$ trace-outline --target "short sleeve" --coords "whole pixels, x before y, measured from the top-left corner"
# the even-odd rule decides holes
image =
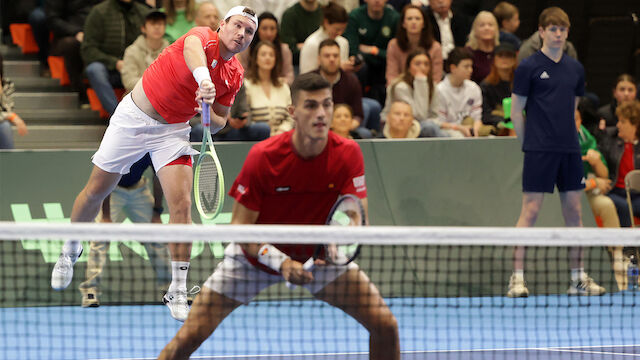
[[[189,36],[196,36],[200,41],[203,47],[211,40],[209,32],[212,31],[207,27],[194,27],[185,34],[185,38]]]
[[[531,68],[528,64],[527,58],[516,69],[514,76],[513,89],[513,93],[524,97],[528,97],[530,89],[530,78]]]
[[[367,198],[367,191],[365,177],[365,172],[363,156],[360,148],[357,143],[351,142],[348,151],[345,151],[344,155],[347,160],[347,166],[348,170],[345,172],[347,178],[340,192],[342,194],[353,194],[361,198]]]
[[[264,195],[262,191],[263,187],[258,175],[259,173],[260,153],[253,148],[249,153],[239,174],[230,189],[228,194],[240,203],[249,209],[255,211],[259,211],[262,204],[262,199]]]

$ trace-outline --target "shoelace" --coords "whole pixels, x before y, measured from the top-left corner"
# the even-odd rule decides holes
[[[187,293],[189,295],[194,295],[198,294],[201,290],[201,289],[198,285],[194,285]]]
[[[58,272],[62,272],[67,270],[71,267],[72,263],[71,259],[67,256],[61,256],[62,260],[59,264],[59,265],[55,267],[55,270]]]

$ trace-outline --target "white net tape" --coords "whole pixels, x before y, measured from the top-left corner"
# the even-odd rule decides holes
[[[225,225],[127,224],[76,223],[72,224],[48,223],[37,224],[27,223],[0,222],[0,240],[51,239],[120,241],[133,239],[141,241],[166,242],[218,241],[229,242],[274,243],[296,243],[301,244],[338,242],[342,239],[373,245],[390,245],[394,244],[417,245],[423,244],[444,245],[486,245],[507,246],[516,244],[526,246],[640,246],[640,232],[634,229],[572,228],[524,228],[502,227],[415,227],[393,226],[346,227],[330,226],[248,225]]]

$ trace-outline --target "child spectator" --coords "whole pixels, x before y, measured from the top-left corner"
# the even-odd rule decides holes
[[[384,108],[381,115],[383,121],[386,121],[392,104],[397,101],[401,101],[409,104],[413,111],[412,117],[418,120],[424,131],[423,136],[446,136],[446,134],[440,131],[437,109],[438,109],[438,95],[432,79],[432,71],[431,60],[427,51],[422,48],[418,48],[412,51],[406,59],[405,69],[402,74],[391,83],[387,90],[387,96]]]
[[[15,125],[19,135],[23,136],[28,133],[27,128],[24,122],[13,110],[14,104],[13,95],[15,92],[15,87],[13,82],[9,79],[3,76],[3,59],[0,54],[0,139],[0,149],[14,149],[13,135],[11,127],[11,122]]]
[[[519,12],[518,8],[508,2],[502,1],[496,5],[493,11],[493,15],[496,17],[500,30],[499,40],[501,44],[506,42],[512,44],[517,51],[520,47],[522,42],[515,34],[520,25]]]
[[[495,54],[489,75],[482,81],[480,85],[483,97],[483,106],[482,123],[487,126],[493,135],[506,135],[510,133],[507,127],[512,124],[505,124],[505,115],[503,107],[503,99],[511,97],[514,75],[517,66],[516,59],[516,49],[511,43],[505,42],[497,46],[495,50]],[[510,113],[506,116],[510,119]]]
[[[466,45],[472,52],[473,56],[473,72],[470,79],[478,84],[490,73],[494,50],[499,43],[499,31],[497,22],[493,14],[487,11],[481,11],[476,17],[473,22],[471,31],[469,35],[469,39]]]
[[[195,0],[166,0],[166,5],[163,9],[167,14],[167,21],[165,39],[171,43],[175,42],[180,37],[188,32],[195,24],[196,11]]]
[[[269,12],[263,12],[258,18],[259,23],[257,32],[248,48],[236,56],[246,70],[249,66],[249,59],[256,45],[261,41],[271,42],[280,50],[278,55],[281,59],[282,67],[281,72],[279,76],[284,78],[289,86],[293,82],[294,78],[293,55],[287,44],[281,41],[278,28],[278,21],[274,14]]]
[[[132,91],[134,87],[146,69],[170,43],[164,37],[166,25],[166,13],[155,10],[150,12],[146,15],[144,24],[141,28],[142,33],[125,51],[123,59],[124,65],[120,71],[123,84],[127,92]]]
[[[407,139],[418,138],[421,132],[420,125],[413,117],[413,112],[411,107],[408,103],[401,101],[394,101],[389,110],[388,120],[383,128],[382,137],[389,139]]]
[[[346,104],[336,104],[334,107],[332,123],[331,124],[331,130],[337,134],[343,137],[351,139],[360,138],[359,134],[353,130],[359,127],[359,122],[353,117],[353,113],[351,107]]]
[[[323,9],[324,17],[322,25],[305,40],[300,52],[300,63],[299,70],[300,74],[314,70],[318,67],[318,49],[321,42],[326,39],[332,39],[336,41],[340,48],[340,54],[341,68],[346,71],[352,71],[354,66],[348,61],[349,53],[349,44],[347,39],[342,36],[346,28],[348,20],[348,15],[345,9],[339,5],[330,1]]]
[[[440,127],[449,137],[465,137],[478,136],[482,123],[482,95],[480,87],[477,84],[470,80],[473,69],[473,56],[470,50],[464,48],[456,47],[450,53],[445,65],[449,73],[436,87],[439,95],[439,107],[438,114],[440,123]]]
[[[423,12],[419,6],[409,4],[405,6],[402,11],[401,16],[396,33],[396,37],[390,40],[387,49],[386,81],[388,85],[404,71],[406,59],[409,53],[418,47],[422,47],[428,51],[431,62],[432,79],[434,83],[440,82],[443,74],[443,65],[442,50],[439,42],[435,40],[429,19],[425,17]]]

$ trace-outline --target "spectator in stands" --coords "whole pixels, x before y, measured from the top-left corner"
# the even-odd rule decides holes
[[[469,39],[466,45],[471,51],[473,55],[473,72],[470,80],[480,84],[491,70],[491,66],[493,62],[494,50],[499,43],[499,31],[496,19],[491,12],[485,11],[481,11],[476,17],[473,22],[471,31],[469,35]]]
[[[15,85],[10,79],[3,76],[3,59],[0,54],[0,137],[0,149],[14,149],[13,132],[11,128],[11,122],[15,125],[19,135],[23,136],[28,133],[26,125],[19,115],[18,115],[13,111],[14,105],[13,95],[15,92]]]
[[[215,31],[217,30],[221,21],[219,11],[213,3],[209,1],[205,1],[198,3],[196,9],[195,26],[206,26],[210,28]]]
[[[163,212],[163,192],[158,178],[154,176],[153,185],[153,195],[149,189],[147,178],[142,175],[148,167],[152,166],[150,155],[146,154],[143,158],[132,165],[129,173],[124,175],[110,195],[104,200],[101,213],[97,217],[96,221],[104,223],[123,223],[127,218],[134,223],[162,223],[160,216]],[[87,265],[85,281],[80,284],[79,289],[82,294],[82,307],[96,307],[100,305],[98,296],[100,282],[109,247],[109,242],[103,241],[91,241]],[[160,291],[166,291],[171,281],[171,271],[169,251],[166,243],[153,243],[145,242],[143,244],[155,273],[157,285]]]
[[[124,65],[120,71],[123,84],[127,92],[132,91],[136,83],[140,79],[147,68],[170,43],[164,38],[166,22],[166,13],[157,11],[151,11],[146,15],[144,24],[141,28],[142,33],[125,51],[123,59]]]
[[[349,13],[354,9],[360,6],[360,1],[358,0],[330,0],[333,2],[345,8],[348,14]]]
[[[430,0],[426,12],[432,27],[435,39],[441,44],[442,50],[442,57],[446,60],[450,51],[455,47],[461,47],[465,45],[471,26],[471,20],[465,15],[452,12],[451,7],[452,0]]]
[[[379,131],[380,125],[380,106],[375,100],[362,97],[361,86],[356,76],[352,72],[345,71],[340,68],[340,49],[338,44],[335,40],[329,39],[325,39],[319,44],[318,57],[319,68],[313,71],[319,74],[332,85],[332,90],[333,100],[336,104],[340,103],[347,104],[351,107],[354,119],[358,121],[359,125],[355,131],[358,132],[361,138],[368,138],[372,137],[370,129]]]
[[[617,78],[612,91],[613,98],[610,104],[604,105],[598,109],[598,114],[601,118],[599,127],[602,131],[607,127],[613,127],[617,125],[618,121],[616,114],[616,110],[618,105],[626,101],[630,101],[636,98],[637,92],[637,87],[635,78],[628,74],[622,74]]]
[[[50,31],[47,22],[47,18],[44,7],[44,0],[38,0],[37,7],[30,12],[28,17],[28,21],[32,29],[33,36],[38,46],[38,52],[37,56],[40,64],[40,75],[44,77],[50,77],[50,73],[47,60],[49,54],[50,42],[49,33]]]
[[[300,52],[299,72],[303,73],[318,69],[318,49],[321,42],[326,39],[332,39],[336,41],[340,48],[340,61],[342,69],[346,71],[353,71],[353,66],[349,60],[349,44],[347,39],[342,36],[346,28],[348,20],[348,15],[345,9],[339,5],[330,1],[323,9],[323,22],[321,26],[305,40]]]
[[[532,55],[542,49],[543,41],[541,31],[543,30],[539,29],[523,42],[519,50],[517,58],[518,63]],[[567,54],[574,59],[578,60],[578,55],[574,45],[568,40],[564,42],[563,53]]]
[[[601,221],[601,226],[608,228],[616,228],[620,227],[620,222],[614,202],[606,195],[611,189],[611,181],[609,178],[609,171],[607,167],[607,163],[603,154],[598,149],[595,137],[582,125],[583,117],[592,106],[591,102],[587,98],[581,99],[575,112],[575,121],[580,145],[585,178],[586,182],[584,190],[594,216]],[[626,267],[624,263],[623,247],[611,246],[607,247],[612,259],[612,265],[617,284],[620,291],[626,289]]]
[[[519,27],[520,23],[518,8],[512,4],[505,1],[499,2],[493,10],[493,14],[496,18],[500,29],[499,39],[501,44],[506,42],[511,43],[517,51],[523,42],[520,39],[515,33]]]
[[[46,0],[45,5],[45,11],[47,18],[48,27],[53,32],[54,36],[51,52],[51,56],[61,56],[64,58],[65,68],[69,76],[70,86],[71,90],[79,93],[79,103],[81,107],[88,107],[88,100],[86,92],[86,87],[83,81],[83,74],[84,66],[80,50],[84,37],[83,27],[88,14],[93,6],[101,2],[103,0],[89,0],[85,1],[63,0]]]
[[[498,45],[494,51],[495,54],[489,75],[482,81],[480,85],[483,97],[483,106],[482,121],[484,125],[489,126],[492,134],[497,135],[513,135],[508,127],[512,128],[511,124],[505,124],[505,115],[503,107],[503,99],[511,97],[514,75],[517,66],[516,59],[516,49],[511,43],[505,42]],[[510,114],[506,114],[506,118],[510,118]]]
[[[244,51],[238,54],[237,57],[245,69],[248,69],[250,56],[256,45],[261,41],[271,42],[280,50],[279,53],[282,65],[281,72],[279,76],[284,78],[287,84],[290,85],[294,79],[293,55],[287,44],[281,41],[278,28],[278,21],[274,14],[269,12],[265,12],[259,15],[259,25],[256,35],[248,48]]]
[[[358,135],[358,132],[354,131],[359,126],[359,122],[353,116],[353,112],[351,108],[348,104],[335,104],[334,107],[333,116],[331,124],[331,130],[335,133],[345,138],[354,139],[362,138]]]
[[[279,76],[282,64],[278,54],[278,49],[272,42],[261,41],[253,49],[249,62],[249,66],[244,83],[250,114],[251,126],[261,126],[268,125],[272,136],[291,130],[294,125],[287,109],[291,104],[290,90],[288,84]]]
[[[299,63],[300,51],[306,39],[315,31],[319,28],[323,21],[323,15],[322,8],[317,0],[300,0],[285,11],[282,16],[281,29],[281,40],[289,46],[293,56],[293,63],[296,67]]]
[[[438,115],[438,99],[439,97],[432,78],[432,71],[431,60],[429,54],[424,48],[418,47],[409,54],[405,61],[404,70],[389,86],[387,90],[387,95],[384,108],[381,115],[382,120],[386,122],[390,112],[392,105],[399,101],[408,104],[413,111],[412,118],[418,121],[422,128],[423,136],[432,137],[442,137],[447,135],[440,130]]]
[[[419,123],[413,117],[413,111],[411,105],[400,100],[392,102],[388,115],[388,119],[385,124],[380,137],[390,139],[407,139],[418,138],[421,133],[421,128]]]
[[[467,48],[456,47],[451,52],[444,65],[449,73],[437,86],[439,98],[438,116],[441,130],[451,137],[466,137],[479,136],[482,123],[482,95],[480,87],[470,79],[473,69],[473,54]]]
[[[388,43],[395,35],[400,15],[393,8],[385,6],[387,0],[365,0],[365,4],[353,10],[350,14],[345,36],[349,42],[351,61],[355,64],[357,54],[363,56],[364,64],[361,68],[356,67],[357,75],[363,88],[363,95],[376,100],[382,105],[385,97],[386,80],[385,76],[386,64],[386,51]]]
[[[433,30],[428,18],[425,17],[421,7],[412,4],[408,4],[403,8],[396,33],[396,37],[390,40],[387,47],[386,78],[387,86],[402,73],[405,71],[405,65],[408,54],[420,46],[428,51],[431,62],[432,81],[436,84],[441,81],[443,73],[443,67],[442,50],[439,42],[434,39]]]
[[[146,6],[131,0],[106,0],[92,8],[86,20],[84,28],[84,39],[81,47],[81,51],[84,62],[87,66],[86,71],[91,86],[96,93],[105,111],[111,115],[115,111],[118,101],[114,92],[114,88],[123,88],[120,71],[124,65],[123,57],[125,49],[137,38],[144,23],[144,19],[149,10]]]
[[[164,6],[163,10],[167,13],[167,23],[165,37],[171,44],[195,26],[196,11],[195,0],[165,0]]]
[[[511,117],[524,153],[522,184],[523,191],[521,212],[517,223],[518,227],[534,227],[546,193],[553,193],[557,185],[559,191],[561,207],[566,227],[582,227],[581,200],[584,188],[582,163],[578,138],[574,120],[577,101],[584,95],[585,75],[584,69],[578,61],[564,54],[564,44],[568,35],[570,24],[568,15],[559,7],[548,7],[539,15],[539,32],[544,42],[541,50],[523,61],[516,70],[511,105]],[[569,252],[569,266],[571,270],[571,281],[567,293],[571,295],[601,295],[606,291],[584,272],[583,247],[570,247]],[[514,248],[514,271],[510,279],[507,297],[526,297],[529,293],[524,281],[525,247],[519,246]],[[526,123],[523,113],[526,109]]]
[[[617,137],[603,137],[601,141],[600,148],[605,157],[613,187],[607,194],[615,203],[621,226],[626,227],[630,227],[631,223],[627,204],[624,179],[628,172],[635,169],[640,169],[640,145],[638,141],[640,138],[640,103],[637,99],[621,103],[616,109],[616,114],[618,118],[617,128],[618,132]],[[640,194],[632,192],[631,196],[633,207],[634,215],[640,216]]]

